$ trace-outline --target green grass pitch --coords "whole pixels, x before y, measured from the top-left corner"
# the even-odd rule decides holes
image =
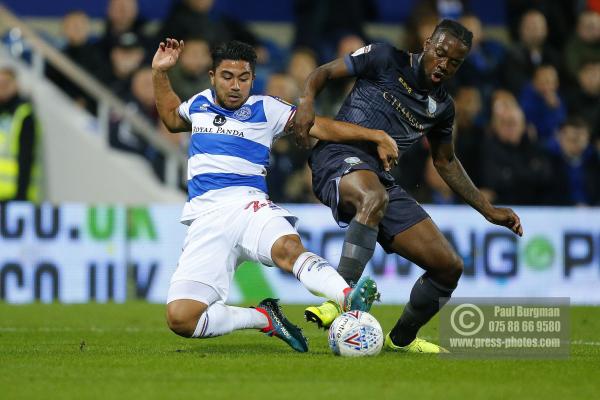
[[[326,333],[302,321],[302,306],[283,306],[287,316],[302,326],[310,341],[310,354],[295,353],[282,342],[253,331],[238,332],[224,337],[205,340],[182,339],[169,332],[164,323],[164,306],[143,303],[70,305],[33,305],[17,306],[0,303],[0,399],[7,399],[218,399],[430,399],[598,399],[600,355],[600,307],[572,307],[571,358],[560,360],[448,360],[432,356],[404,355],[385,353],[373,358],[347,359],[333,356],[328,350]],[[390,330],[402,307],[377,306],[372,310],[386,331]],[[426,336],[437,338],[437,321],[433,320],[421,333]]]

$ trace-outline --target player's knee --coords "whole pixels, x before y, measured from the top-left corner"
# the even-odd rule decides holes
[[[273,246],[272,251],[272,258],[276,265],[285,270],[291,272],[294,264],[298,257],[303,253],[307,251],[300,239],[298,235],[286,235],[278,239]]]
[[[172,306],[173,303],[169,303],[167,307],[167,323],[171,331],[180,336],[188,338],[192,337],[198,322],[199,316],[197,312],[193,313],[182,307],[175,305]]]
[[[446,254],[442,257],[439,258],[440,262],[432,264],[437,266],[427,270],[429,274],[433,279],[433,280],[446,287],[451,288],[455,288],[463,272],[464,266],[463,259],[453,251]]]
[[[383,218],[385,214],[389,200],[387,192],[383,189],[379,190],[373,190],[365,192],[360,199],[360,204],[358,208],[358,213],[364,215],[373,222],[378,224]]]
[[[453,252],[450,263],[448,271],[448,277],[449,281],[455,285],[457,284],[464,270],[464,263],[462,258],[457,254]]]

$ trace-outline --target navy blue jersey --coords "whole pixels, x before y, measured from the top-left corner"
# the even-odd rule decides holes
[[[386,44],[373,44],[362,48],[347,56],[345,60],[348,69],[357,79],[353,88],[345,100],[336,118],[338,120],[349,122],[369,128],[384,130],[395,140],[401,153],[418,140],[424,134],[431,138],[435,137],[442,142],[450,142],[452,138],[452,130],[454,115],[454,104],[452,98],[441,85],[429,92],[419,87],[417,78],[421,54],[411,54]],[[370,142],[352,142],[347,144],[377,157],[376,146]]]

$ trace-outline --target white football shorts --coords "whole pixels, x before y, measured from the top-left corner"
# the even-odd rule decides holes
[[[249,200],[237,203],[231,203],[197,217],[189,227],[177,267],[172,277],[166,303],[180,299],[200,300],[202,296],[196,297],[190,294],[188,290],[180,290],[186,286],[179,281],[190,281],[199,282],[211,287],[218,295],[221,301],[226,301],[235,270],[243,261],[255,261],[270,266],[275,266],[271,256],[271,249],[276,240],[285,235],[298,235],[295,227],[297,220],[290,212],[266,199],[258,200]]]

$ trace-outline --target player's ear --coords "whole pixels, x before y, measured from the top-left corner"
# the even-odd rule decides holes
[[[213,70],[211,70],[213,69],[209,70],[209,75],[211,84],[214,88],[215,84],[215,74]]]

